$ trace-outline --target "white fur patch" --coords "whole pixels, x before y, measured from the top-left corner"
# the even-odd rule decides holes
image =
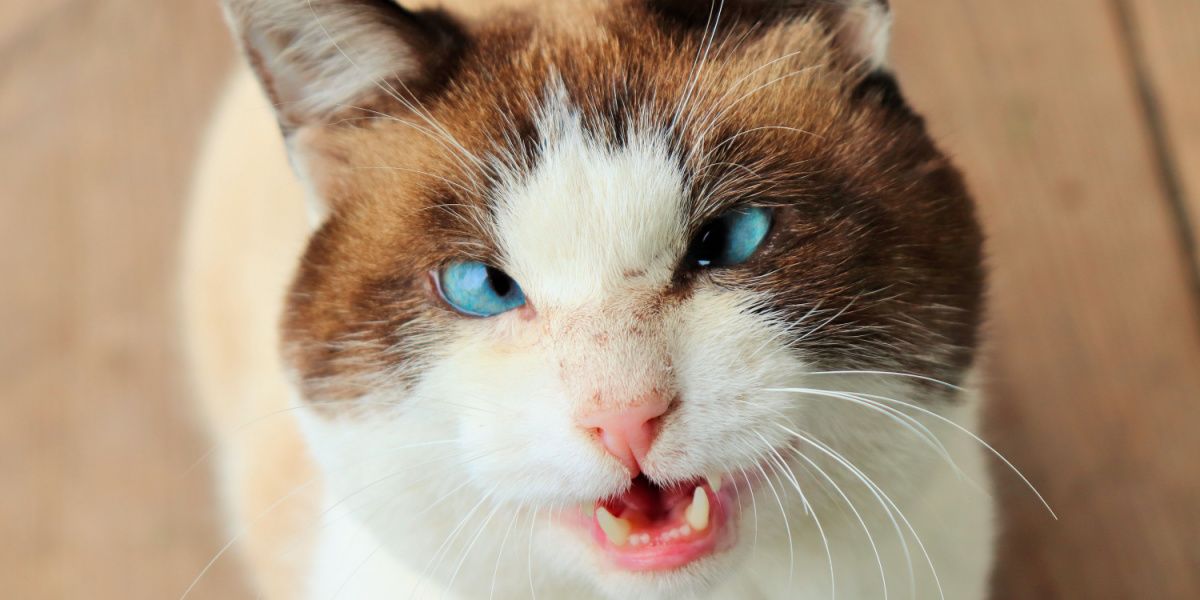
[[[632,127],[626,144],[618,149],[587,134],[579,112],[571,106],[562,88],[552,88],[538,116],[537,126],[541,141],[537,165],[531,174],[510,173],[503,176],[505,187],[498,194],[497,238],[505,254],[505,269],[522,284],[535,306],[574,307],[585,305],[617,292],[634,272],[642,279],[662,283],[669,279],[676,263],[686,221],[684,211],[684,175],[670,153],[668,143],[644,128]]]

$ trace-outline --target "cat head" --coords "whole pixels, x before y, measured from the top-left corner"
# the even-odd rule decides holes
[[[918,482],[927,463],[912,458],[924,441],[885,418],[882,397],[947,411],[974,357],[981,302],[980,236],[962,180],[902,97],[885,59],[889,14],[883,1],[623,0],[562,3],[471,20],[438,10],[412,11],[385,0],[226,0],[227,12],[244,50],[273,104],[295,169],[308,188],[314,230],[289,294],[283,347],[330,498],[353,499],[354,512],[393,555],[446,581],[464,548],[500,560],[507,532],[528,530],[544,581],[584,582],[606,593],[674,593],[709,586],[743,561],[750,498],[774,485],[797,530],[805,528],[800,491],[815,483],[803,460],[838,471],[825,450]],[[458,589],[481,585],[494,575],[488,559],[458,575]],[[777,530],[760,543],[782,543]]]

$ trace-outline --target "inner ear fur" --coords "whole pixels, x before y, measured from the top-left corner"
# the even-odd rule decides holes
[[[891,21],[888,0],[642,0],[648,9],[674,25],[707,31],[726,23],[769,23],[807,17],[819,19],[828,28],[837,50],[843,54],[851,67],[866,72],[886,70]]]
[[[369,94],[380,93],[416,97],[434,84],[465,43],[465,36],[457,21],[442,10],[410,11],[390,0],[223,0],[226,16],[240,45],[272,104],[285,134],[309,124],[318,124]]]

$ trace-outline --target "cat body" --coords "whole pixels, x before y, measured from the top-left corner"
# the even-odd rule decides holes
[[[472,19],[441,11],[411,12],[385,1],[229,0],[226,11],[252,68],[235,77],[218,111],[199,167],[188,226],[184,296],[190,355],[233,537],[260,591],[270,598],[516,597],[583,598],[984,598],[992,556],[993,508],[981,444],[973,437],[980,407],[972,376],[982,293],[979,231],[959,175],[927,138],[921,120],[905,104],[885,64],[887,9],[877,2],[813,3],[626,1],[559,4]]]

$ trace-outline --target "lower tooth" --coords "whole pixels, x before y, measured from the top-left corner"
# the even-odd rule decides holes
[[[631,528],[631,524],[628,520],[613,516],[606,508],[602,506],[595,509],[595,517],[599,526],[611,543],[617,546],[624,545],[629,538]]]
[[[685,511],[685,519],[687,523],[694,531],[702,531],[708,527],[710,508],[707,494],[702,487],[697,487],[693,495],[693,501]]]

